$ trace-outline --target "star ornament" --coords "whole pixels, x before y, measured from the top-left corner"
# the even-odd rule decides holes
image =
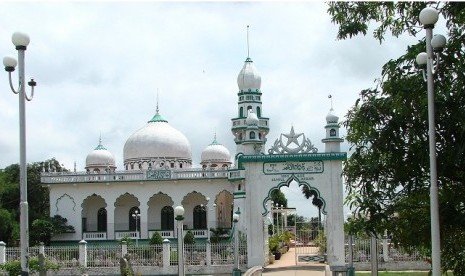
[[[299,144],[298,138],[304,134],[302,133],[298,133],[296,134],[294,130],[293,125],[289,134],[281,134],[284,136],[288,139],[287,142],[286,147],[290,145],[292,143],[297,144],[295,145],[300,146],[300,142]]]

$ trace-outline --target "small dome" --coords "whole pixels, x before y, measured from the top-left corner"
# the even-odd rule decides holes
[[[246,119],[246,122],[247,126],[258,126],[259,122],[259,120],[256,114],[250,109],[248,115]]]
[[[214,138],[214,141],[202,151],[201,158],[201,163],[216,162],[226,162],[230,163],[231,157],[229,150],[224,146],[220,144]]]
[[[178,159],[191,161],[192,157],[190,143],[186,137],[181,132],[174,128],[159,114],[157,109],[157,112],[153,118],[143,127],[138,130],[128,138],[124,146],[123,152],[124,158],[124,162],[135,161],[146,159]]]
[[[237,78],[237,82],[239,90],[244,91],[250,90],[255,91],[260,89],[261,87],[261,77],[258,73],[257,70],[254,65],[252,60],[249,58],[247,58],[243,67],[239,73],[239,74]]]
[[[334,114],[333,111],[334,111],[332,107],[326,117],[326,120],[328,124],[331,123],[338,123],[338,121],[339,117]]]
[[[99,145],[91,152],[87,155],[86,160],[86,167],[103,166],[115,167],[115,159],[112,153],[109,151],[99,142]]]

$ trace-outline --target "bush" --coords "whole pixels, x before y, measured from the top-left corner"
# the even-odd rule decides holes
[[[195,244],[195,238],[193,233],[189,230],[188,230],[184,238],[184,244]]]
[[[157,232],[155,232],[152,236],[150,240],[149,239],[149,244],[152,245],[161,245],[163,243],[163,239],[159,233]]]

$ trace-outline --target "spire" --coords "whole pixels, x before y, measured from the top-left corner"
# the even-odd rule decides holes
[[[96,146],[95,150],[107,150],[102,144],[101,132],[99,138],[99,143],[97,147]]]
[[[330,98],[331,110],[333,110],[333,105],[332,96],[330,93],[328,96],[329,100]]]
[[[169,122],[163,118],[159,113],[159,102],[158,91],[158,87],[157,89],[157,94],[156,109],[156,113],[152,119],[148,121],[148,123],[153,122]]]
[[[215,129],[213,143],[212,141],[211,145],[219,145],[219,142],[218,144],[217,140],[216,127]]]
[[[247,56],[248,60],[250,58],[249,51],[250,47],[249,46],[249,25],[247,25]]]

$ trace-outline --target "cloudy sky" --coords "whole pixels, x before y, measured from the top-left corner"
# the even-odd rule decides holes
[[[71,170],[76,162],[77,170],[84,170],[86,155],[97,146],[100,134],[104,146],[114,154],[119,168],[123,167],[123,147],[127,138],[146,123],[155,113],[158,91],[160,112],[171,125],[185,134],[192,144],[193,162],[198,167],[201,151],[212,142],[215,131],[219,142],[235,153],[230,119],[237,115],[237,76],[247,56],[247,25],[249,25],[249,53],[262,77],[263,116],[271,118],[267,149],[280,133],[288,133],[292,125],[296,132],[303,132],[323,152],[323,145],[325,118],[331,106],[328,94],[332,95],[334,111],[342,120],[357,98],[360,90],[374,86],[374,80],[380,76],[381,65],[403,53],[409,45],[421,38],[409,37],[389,38],[382,45],[370,36],[343,41],[336,40],[337,27],[331,23],[325,2],[132,2],[127,1],[83,2],[35,2],[9,1],[0,3],[0,55],[17,55],[11,40],[11,34],[16,31],[28,32],[31,41],[26,54],[26,78],[34,77],[38,84],[33,101],[27,103],[27,162],[41,161],[54,157]],[[0,168],[19,162],[18,97],[9,91],[8,76],[5,71],[0,77]],[[291,198],[295,195],[301,200],[301,195],[295,191],[288,193]],[[343,143],[343,149],[347,151],[350,145]]]

